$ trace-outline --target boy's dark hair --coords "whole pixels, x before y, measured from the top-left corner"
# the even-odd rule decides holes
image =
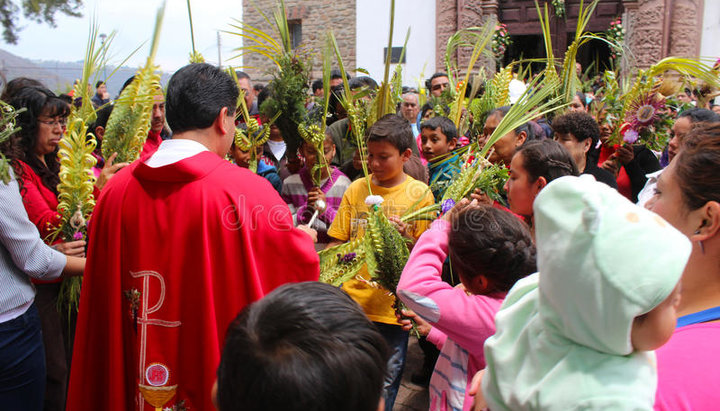
[[[553,120],[552,128],[555,133],[572,134],[578,142],[582,142],[591,138],[591,147],[595,147],[599,139],[600,133],[600,129],[596,120],[589,114],[585,112],[568,112],[568,113],[558,116]]]
[[[426,128],[434,131],[439,128],[443,135],[444,134],[446,138],[446,142],[457,138],[457,129],[454,123],[449,118],[441,116],[437,116],[424,121],[423,121],[421,125],[421,130]]]
[[[317,79],[313,81],[311,86],[313,94],[314,93],[318,91],[318,90],[323,89],[323,80],[321,79]]]
[[[432,104],[428,102],[421,107],[420,112],[420,118],[424,118],[425,116],[428,111],[432,111],[434,108]]]
[[[703,108],[694,107],[683,111],[678,114],[677,118],[688,117],[691,123],[699,123],[703,122],[710,123],[720,122],[720,115],[719,115],[711,110]]]
[[[101,80],[99,80],[98,82],[97,80],[95,87],[96,89],[100,87],[103,84],[105,84],[105,82]]]
[[[411,127],[408,121],[401,117],[395,114],[386,114],[372,125],[369,130],[367,140],[369,142],[377,142],[386,141],[398,149],[401,154],[410,149],[414,139]]]
[[[168,124],[175,134],[191,130],[207,128],[211,126],[223,107],[228,108],[228,115],[234,115],[239,92],[237,84],[228,74],[216,67],[205,63],[188,64],[178,70],[171,78],[167,86],[166,103],[166,116]]]
[[[453,219],[448,239],[449,256],[452,267],[463,277],[470,279],[483,274],[489,281],[488,293],[509,291],[517,280],[537,271],[536,264],[536,250],[527,225],[509,212],[489,206],[481,205],[477,207],[468,207],[460,211]]]
[[[358,305],[340,289],[320,282],[305,282],[283,285],[259,301],[247,306],[229,327],[218,371],[218,385],[217,398],[220,411],[242,410],[247,411],[333,411],[338,410],[361,411],[376,411],[382,393],[388,355],[388,348],[383,338]]]
[[[570,154],[561,144],[554,140],[547,139],[526,142],[517,150],[516,155],[522,152],[523,166],[528,173],[530,182],[535,182],[540,177],[544,177],[548,183],[559,177],[570,175],[577,176],[579,173],[576,165]]]

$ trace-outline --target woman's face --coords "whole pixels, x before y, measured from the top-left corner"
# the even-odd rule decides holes
[[[585,112],[587,111],[580,99],[579,96],[575,95],[569,107],[569,111],[573,112],[577,111],[578,112]]]
[[[533,203],[535,198],[543,186],[543,180],[542,176],[533,182],[530,181],[531,177],[523,165],[524,161],[522,151],[513,155],[509,170],[509,178],[504,187],[507,194],[509,204],[512,211],[523,216],[531,216],[533,213]]]
[[[38,124],[35,147],[35,153],[42,156],[54,152],[57,147],[66,127],[66,117],[60,116],[51,116],[45,114],[38,116]]]
[[[689,237],[694,232],[688,217],[690,211],[685,204],[676,174],[674,160],[659,176],[654,195],[646,204],[646,208],[654,212],[663,218],[674,227]]]

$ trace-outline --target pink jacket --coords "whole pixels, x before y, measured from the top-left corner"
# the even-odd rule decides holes
[[[469,295],[462,289],[453,287],[441,279],[442,267],[448,253],[448,235],[451,226],[446,220],[436,220],[426,232],[420,237],[411,254],[398,285],[398,295],[405,304],[433,326],[432,330],[427,338],[442,350],[431,380],[431,410],[460,409],[467,410],[471,409],[472,399],[465,393],[474,374],[485,367],[483,348],[485,340],[495,333],[494,317],[507,293],[498,293],[491,295]],[[466,385],[458,383],[462,377]]]

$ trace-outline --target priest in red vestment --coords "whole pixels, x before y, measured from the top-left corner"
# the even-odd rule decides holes
[[[211,393],[227,326],[244,306],[257,300],[284,283],[318,279],[318,257],[313,248],[312,232],[294,228],[290,211],[266,180],[223,159],[234,137],[234,113],[239,90],[229,75],[208,64],[191,64],[177,71],[169,82],[166,98],[167,118],[175,137],[162,143],[156,153],[144,161],[137,161],[116,174],[103,189],[90,224],[88,258],[82,290],[68,400],[68,410],[140,410],[173,409],[212,410]]]

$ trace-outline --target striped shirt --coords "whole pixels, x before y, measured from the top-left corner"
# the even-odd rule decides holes
[[[335,217],[344,193],[351,182],[339,169],[332,167],[330,177],[322,182],[320,187],[326,197],[326,210],[318,216],[312,228],[318,232],[318,243],[323,244],[329,242],[327,231]],[[307,224],[311,218],[313,213],[307,207],[308,193],[314,186],[312,179],[307,168],[303,167],[297,174],[291,175],[284,180],[281,193],[283,200],[289,205],[295,224]]]
[[[7,184],[0,182],[0,322],[8,321],[23,314],[34,300],[35,291],[29,277],[44,280],[49,280],[59,277],[66,263],[66,256],[54,250],[43,242],[37,228],[29,219],[21,197],[18,184],[11,169],[11,182]]]

